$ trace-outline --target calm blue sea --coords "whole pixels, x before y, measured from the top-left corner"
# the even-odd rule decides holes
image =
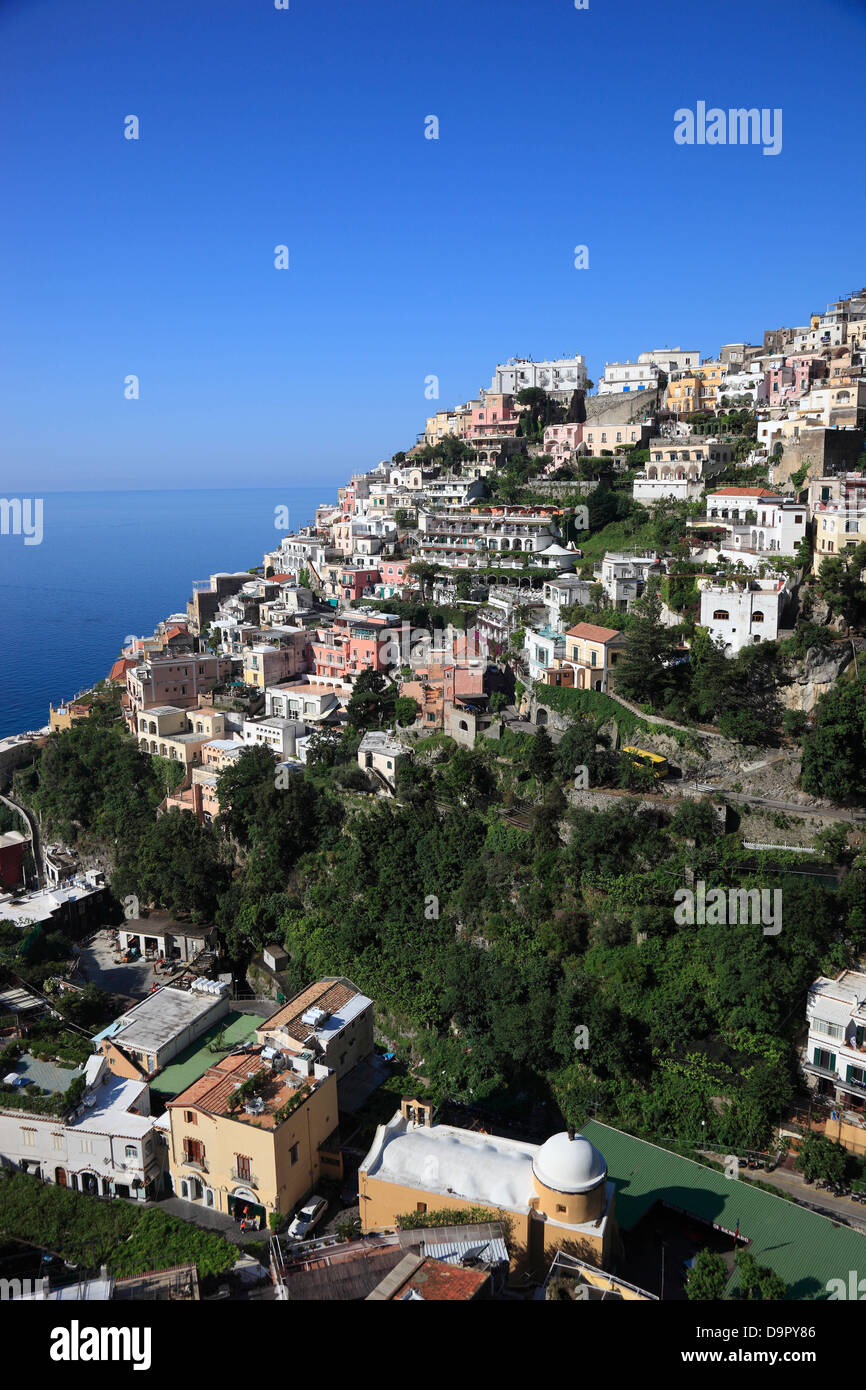
[[[42,544],[25,546],[23,536],[0,535],[0,610],[3,640],[0,649],[0,737],[48,724],[50,702],[57,705],[106,675],[127,634],[149,634],[160,619],[183,610],[194,580],[204,580],[217,570],[235,571],[261,564],[264,551],[274,549],[285,532],[275,527],[276,507],[287,507],[292,531],[313,519],[317,504],[336,501],[336,485],[274,489],[43,493]]]

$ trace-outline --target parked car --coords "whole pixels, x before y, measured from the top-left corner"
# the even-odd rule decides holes
[[[290,1239],[303,1240],[307,1238],[322,1218],[328,1205],[327,1200],[323,1197],[313,1195],[300,1209],[292,1220],[288,1230],[288,1235]]]

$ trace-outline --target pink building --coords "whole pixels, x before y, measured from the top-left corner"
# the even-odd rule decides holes
[[[232,658],[206,653],[196,653],[185,655],[151,655],[146,661],[126,671],[126,687],[131,709],[134,713],[154,705],[167,705],[182,709],[190,709],[198,706],[200,694],[208,692],[220,681],[230,678]]]
[[[827,365],[823,358],[808,353],[788,356],[783,363],[769,369],[758,388],[756,398],[758,404],[773,406],[789,400],[798,399],[810,390],[812,384],[826,374]]]
[[[374,585],[380,581],[380,568],[368,568],[347,565],[341,568],[339,575],[339,583],[342,597],[346,602],[362,598],[367,590],[372,591]]]
[[[513,410],[513,396],[505,394],[488,392],[483,394],[478,402],[473,403],[469,431],[469,438],[477,439],[492,435],[515,434],[520,416]]]
[[[580,444],[583,436],[583,425],[579,423],[567,423],[545,427],[543,442],[543,452],[552,455],[553,460],[552,469],[563,465]]]

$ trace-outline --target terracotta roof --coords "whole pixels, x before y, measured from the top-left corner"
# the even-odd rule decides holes
[[[775,500],[783,500],[780,496],[769,490],[760,488],[740,487],[727,487],[709,491],[707,495],[729,495],[762,497],[771,498]]]
[[[274,1112],[281,1108],[301,1086],[306,1085],[312,1090],[319,1084],[314,1078],[306,1079],[291,1071],[269,1074],[269,1079],[261,1093],[265,1103],[265,1111],[258,1115],[247,1115],[242,1107],[232,1114],[229,1107],[229,1100],[237,1086],[248,1079],[249,1074],[262,1069],[260,1050],[222,1058],[182,1092],[167,1103],[167,1107],[194,1107],[213,1115],[224,1116],[265,1129],[275,1129]]]
[[[605,643],[612,639],[623,635],[620,631],[589,623],[581,622],[569,629],[566,635],[593,641]]]
[[[128,668],[137,664],[135,661],[129,658],[120,658],[114,662],[109,673],[109,681],[123,680],[125,673]]]
[[[393,1300],[402,1301],[413,1291],[427,1301],[464,1301],[476,1298],[489,1281],[488,1271],[460,1267],[428,1257],[421,1263],[392,1296]]]
[[[311,1027],[301,1021],[303,1013],[315,1006],[336,1013],[360,992],[347,980],[340,978],[318,981],[297,995],[261,1025],[261,1033],[276,1029],[284,1031],[297,1042],[302,1043],[310,1035]]]

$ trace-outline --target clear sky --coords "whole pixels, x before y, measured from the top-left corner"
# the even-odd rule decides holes
[[[571,0],[293,0],[281,11],[269,0],[0,0],[0,484],[5,494],[55,488],[170,487],[334,483],[412,443],[436,403],[425,398],[425,377],[439,376],[439,406],[453,405],[488,385],[497,360],[583,352],[596,381],[604,362],[668,343],[716,354],[720,344],[797,322],[866,280],[864,150],[866,4],[843,1],[594,0],[580,12]],[[676,108],[783,108],[783,151],[766,157],[760,147],[678,146],[672,138]],[[274,247],[289,246],[289,270],[274,269]],[[128,114],[140,118],[140,140],[123,138]],[[574,269],[574,246],[589,247],[589,269]],[[140,379],[140,400],[124,399],[124,379]],[[423,138],[428,115],[439,117],[439,140]]]

